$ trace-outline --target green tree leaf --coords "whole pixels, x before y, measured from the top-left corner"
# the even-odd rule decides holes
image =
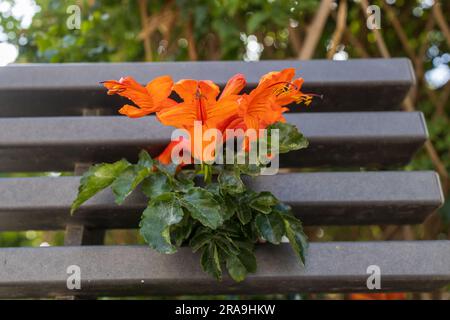
[[[232,194],[237,194],[241,193],[245,191],[245,186],[240,177],[239,170],[224,170],[222,171],[221,171],[218,177],[218,181],[222,190],[227,193]]]
[[[143,168],[147,168],[150,170],[153,168],[154,164],[154,162],[150,155],[149,155],[147,151],[143,150],[141,150],[141,151],[139,154],[139,159],[137,164],[138,166]]]
[[[182,200],[182,205],[190,212],[192,217],[197,220],[205,226],[210,228],[215,229],[220,226],[223,222],[223,217],[221,213],[221,207],[219,203],[214,199],[214,195],[210,192],[204,189],[197,187],[190,189],[187,193],[183,195]]]
[[[294,125],[287,123],[277,122],[269,127],[269,130],[275,129],[279,129],[279,148],[278,153],[286,153],[293,150],[297,150],[308,147],[308,141],[298,130]]]
[[[71,214],[77,209],[86,201],[100,191],[106,188],[112,184],[117,177],[131,165],[129,162],[124,159],[111,164],[107,163],[98,164],[91,167],[82,177],[80,181],[77,198],[73,202],[71,208]]]
[[[140,225],[140,232],[144,239],[151,247],[159,252],[168,254],[176,252],[176,248],[172,245],[170,235],[170,226],[177,224],[183,219],[183,211],[176,196],[171,193],[165,193],[150,201],[148,206],[143,213]]]
[[[260,192],[260,193],[253,197],[249,204],[250,207],[260,212],[267,214],[271,212],[272,211],[272,207],[278,204],[278,200],[272,193],[265,191],[264,192]]]
[[[171,226],[170,229],[170,233],[172,241],[175,245],[175,246],[180,247],[183,243],[184,241],[188,239],[192,231],[195,222],[190,218],[189,214],[185,212],[182,221],[177,224]]]
[[[182,192],[187,192],[192,188],[195,186],[194,180],[196,176],[196,175],[195,171],[183,170],[182,170],[176,174],[176,179],[174,179],[174,185],[176,190]]]
[[[243,281],[248,273],[252,273],[256,272],[257,265],[256,262],[256,258],[253,251],[244,248],[240,248],[241,252],[237,255],[229,255],[226,259],[226,266],[229,273],[232,278],[237,282]]]
[[[216,243],[217,247],[226,255],[236,255],[240,253],[239,249],[231,238],[224,234],[216,234],[212,240]]]
[[[122,204],[125,199],[149,174],[149,168],[142,168],[136,165],[131,165],[118,176],[114,181],[112,185],[112,190],[115,196],[115,200],[117,204]]]
[[[201,265],[203,270],[215,278],[220,281],[222,280],[222,272],[221,265],[219,257],[218,249],[214,243],[209,243],[203,250],[201,256]]]
[[[131,165],[118,176],[115,180],[112,185],[112,190],[115,196],[115,200],[117,204],[122,204],[125,199],[145,178],[149,176],[153,167],[153,161],[149,154],[144,150],[142,150],[139,155],[139,162],[135,165]]]
[[[255,225],[259,233],[263,238],[271,243],[276,244],[280,244],[282,238],[285,233],[285,228],[283,220],[278,213],[272,213],[268,214],[258,214],[255,219]]]
[[[152,199],[172,190],[172,185],[171,187],[170,181],[166,174],[158,171],[152,173],[142,182],[142,191],[148,198]]]
[[[199,227],[196,231],[194,235],[191,239],[189,244],[194,253],[204,246],[210,243],[213,235],[211,230],[204,227]]]
[[[305,260],[306,252],[308,245],[307,241],[307,237],[304,233],[302,223],[292,215],[284,214],[282,216],[285,225],[286,235],[289,240],[291,246],[302,264],[305,264]]]
[[[247,204],[243,203],[241,203],[238,207],[236,211],[237,212],[237,216],[241,224],[245,225],[251,221],[253,216],[253,213],[251,209]]]

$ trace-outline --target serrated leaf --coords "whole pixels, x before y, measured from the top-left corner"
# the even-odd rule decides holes
[[[215,229],[220,226],[223,222],[223,217],[221,213],[221,207],[219,203],[215,200],[214,195],[210,192],[204,189],[197,187],[190,189],[187,193],[182,196],[183,201],[182,203],[185,208],[188,209],[192,217],[197,220],[205,226],[210,228]]]
[[[251,209],[247,204],[241,203],[237,208],[236,213],[238,218],[241,223],[241,224],[245,225],[251,221],[253,216],[252,210]]]
[[[283,220],[278,213],[273,213],[269,214],[258,214],[255,219],[255,225],[259,233],[263,238],[271,243],[276,244],[280,244],[282,238],[285,233],[285,228]]]
[[[140,154],[139,152],[139,159],[137,165],[143,168],[148,168],[150,171],[154,165],[154,161],[148,153],[148,152],[144,150],[141,150]]]
[[[172,241],[175,245],[175,246],[179,247],[182,245],[184,241],[188,239],[192,231],[193,226],[193,222],[191,218],[190,220],[189,214],[185,213],[183,218],[182,221],[177,224],[171,226],[170,229],[170,234]]]
[[[198,229],[197,230],[195,234],[191,239],[189,244],[194,253],[195,252],[199,250],[199,249],[208,244],[211,242],[212,235],[211,230],[210,230],[206,228],[202,227]]]
[[[221,203],[222,210],[223,220],[226,221],[232,218],[236,212],[238,207],[236,201],[231,197],[227,195],[224,196],[219,198],[223,201],[219,202]]]
[[[161,171],[170,177],[174,177],[178,166],[175,164],[171,163],[166,165],[159,162],[155,162],[155,166]]]
[[[201,255],[201,265],[203,270],[214,277],[215,278],[220,281],[222,280],[222,270],[217,247],[214,243],[210,243],[203,251]]]
[[[244,174],[251,176],[256,176],[260,175],[261,171],[261,169],[260,165],[256,164],[251,164],[245,163],[247,164],[239,164],[237,165],[240,171]]]
[[[170,233],[170,226],[177,224],[183,219],[183,211],[178,201],[174,195],[170,193],[166,193],[161,195],[150,202],[148,206],[143,213],[140,225],[140,232],[144,239],[151,247],[159,252],[168,254],[173,253],[177,250],[171,242]]]
[[[118,176],[114,181],[112,185],[112,190],[115,196],[115,200],[117,204],[122,204],[126,197],[150,174],[150,170],[148,167],[144,167],[137,165],[131,165]]]
[[[221,193],[219,184],[212,182],[214,183],[209,183],[205,186],[206,190],[212,193],[214,197],[215,200],[219,203],[221,207],[221,211],[224,222],[225,221],[229,220],[235,213],[237,208],[237,204],[234,198],[231,196],[227,194],[223,194]]]
[[[219,174],[218,179],[218,181],[222,190],[227,193],[232,194],[237,194],[241,193],[245,191],[245,186],[240,177],[239,171],[237,170],[224,170]]]
[[[272,207],[278,204],[278,200],[272,193],[264,191],[258,194],[250,201],[249,206],[254,209],[260,212],[267,214],[271,212],[272,211]]]
[[[112,185],[112,190],[115,196],[115,200],[117,204],[122,204],[126,197],[150,174],[153,167],[153,161],[149,154],[144,150],[142,150],[139,155],[139,159],[137,164],[130,166],[119,175],[115,180]]]
[[[308,245],[307,241],[307,237],[304,233],[302,223],[298,219],[290,215],[285,214],[280,216],[283,218],[286,232],[286,235],[289,240],[291,246],[301,263],[305,264],[305,260],[306,252]]]
[[[92,197],[97,193],[102,190],[110,186],[119,175],[131,165],[129,162],[123,159],[114,163],[104,163],[95,165],[90,168],[82,177],[80,181],[77,198],[73,202],[71,208],[71,214],[77,209],[86,201]]]
[[[290,151],[302,149],[307,147],[309,143],[307,139],[298,130],[294,125],[287,123],[277,122],[269,127],[269,130],[275,129],[279,129],[279,146],[278,153],[286,153]]]
[[[177,173],[176,178],[174,181],[174,186],[177,191],[183,192],[187,192],[192,188],[195,186],[194,179],[196,175],[194,171],[185,170],[181,170],[181,171]]]
[[[219,248],[226,254],[224,255],[236,255],[240,253],[239,249],[234,243],[232,239],[226,236],[222,235],[216,235],[213,239],[213,240],[218,247]]]
[[[256,272],[256,258],[253,252],[249,250],[241,248],[241,253],[238,255],[229,255],[226,259],[226,266],[229,273],[232,278],[237,282],[243,281],[248,273],[252,273]]]
[[[144,194],[151,199],[152,199],[160,195],[171,191],[172,189],[169,178],[168,179],[167,175],[159,171],[155,171],[157,172],[153,172],[143,181],[141,189]]]

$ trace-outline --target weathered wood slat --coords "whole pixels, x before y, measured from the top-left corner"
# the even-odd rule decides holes
[[[264,61],[251,63],[234,61],[210,62],[115,63],[36,64],[6,66],[0,69],[0,117],[19,116],[44,116],[81,115],[84,108],[102,109],[104,114],[114,114],[123,101],[116,97],[107,96],[99,81],[114,79],[129,75],[135,77],[139,82],[144,83],[159,75],[169,74],[176,80],[185,78],[202,79],[209,79],[223,86],[232,75],[238,72],[245,74],[250,87],[254,87],[262,75],[267,72],[292,67],[298,69],[297,73],[305,79],[304,91],[324,95],[323,100],[315,99],[311,109],[317,111],[360,110],[364,111],[397,109],[415,80],[410,61],[402,58],[393,59],[356,59],[348,61],[329,61],[325,60],[303,61]]]
[[[173,128],[163,126],[153,117],[131,119],[121,116],[106,116],[102,117],[62,117],[40,118],[0,118],[0,171],[71,171],[77,162],[108,162],[117,160],[124,157],[134,162],[140,149],[147,148],[153,156],[158,154],[169,142]],[[329,113],[287,114],[287,121],[297,125],[310,141],[310,147],[281,157],[281,166],[321,166],[325,165],[352,166],[382,166],[406,164],[428,137],[422,113],[418,112],[360,112],[356,113]]]
[[[285,244],[279,246],[259,245],[256,251],[259,270],[241,283],[235,284],[227,277],[220,283],[204,273],[199,266],[199,257],[188,248],[182,248],[174,255],[162,255],[146,247],[134,246],[115,246],[27,248],[0,248],[0,260],[2,264],[0,271],[0,297],[18,297],[91,294],[100,295],[153,295],[243,293],[263,294],[271,293],[368,291],[366,284],[368,276],[367,268],[372,265],[379,266],[381,273],[381,291],[428,291],[450,283],[450,241],[422,241],[406,242],[344,242],[312,243],[309,249],[306,268],[300,266],[290,248]],[[68,290],[66,286],[67,276],[67,266],[76,265],[81,268],[81,290]]]
[[[291,205],[294,211],[307,225],[360,224],[410,224],[422,222],[427,215],[442,205],[443,198],[438,177],[434,172],[330,172],[328,173],[295,173],[261,177],[248,181],[252,189],[262,191],[271,191],[281,200]],[[147,203],[140,192],[135,192],[121,206],[115,205],[112,193],[108,190],[97,195],[82,206],[72,218],[69,214],[70,205],[76,195],[79,177],[71,177],[43,178],[0,178],[0,230],[61,229],[67,224],[82,224],[88,227],[99,228],[136,228],[142,211]]]

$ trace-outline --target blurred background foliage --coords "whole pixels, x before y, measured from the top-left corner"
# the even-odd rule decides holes
[[[444,193],[448,193],[450,162],[449,98],[450,92],[450,32],[448,24],[450,1],[426,0],[292,0],[189,0],[81,0],[77,1],[43,0],[0,0],[0,64],[35,62],[47,63],[66,62],[93,62],[219,60],[308,59],[325,59],[344,60],[352,58],[387,57],[408,57],[412,60],[418,83],[403,105],[406,110],[421,110],[427,118],[431,141],[406,169],[438,170],[444,187]],[[388,226],[311,228],[309,232],[314,241],[336,240],[436,239],[449,238],[450,206],[448,201],[440,212],[430,217],[423,225],[402,227]],[[60,232],[17,232],[0,233],[0,246],[60,245],[64,241]],[[370,4],[380,7],[381,29],[372,31],[366,27],[367,15],[366,9]],[[107,235],[107,243],[127,243],[140,241],[135,234],[125,231],[115,231]],[[67,9],[74,4],[80,9],[80,29],[68,30],[67,20],[73,13]]]

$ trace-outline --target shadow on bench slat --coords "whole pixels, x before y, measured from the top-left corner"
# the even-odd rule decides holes
[[[0,171],[72,171],[76,162],[112,162],[124,157],[131,161],[135,160],[140,149],[147,148],[152,155],[157,155],[169,142],[173,128],[163,126],[153,117],[131,119],[121,116],[106,116],[100,117],[6,118],[0,119]],[[354,166],[362,167],[367,166],[372,167],[398,165],[406,164],[425,141],[428,136],[422,113],[418,112],[361,112],[356,113],[331,113],[287,114],[287,121],[297,126],[310,141],[310,147],[281,156],[281,167],[313,167],[331,165],[343,167]]]
[[[349,61],[331,61],[325,60],[303,61],[263,61],[250,63],[237,61],[206,62],[114,63],[83,63],[10,65],[0,69],[0,117],[81,115],[84,108],[101,109],[103,114],[115,114],[118,106],[124,101],[115,96],[106,96],[104,88],[98,83],[105,80],[116,79],[125,76],[133,76],[138,81],[144,84],[157,76],[167,74],[171,75],[175,81],[186,78],[201,79],[209,79],[223,87],[228,79],[238,71],[246,76],[249,87],[254,87],[261,76],[267,72],[292,67],[297,69],[297,74],[305,79],[303,91],[324,95],[323,99],[317,99],[313,102],[311,111],[351,111],[396,110],[415,81],[410,61],[401,57],[393,59],[353,59]]]
[[[199,256],[192,253],[189,248],[182,248],[174,255],[162,255],[146,247],[134,246],[92,246],[78,247],[16,248],[0,249],[0,260],[2,264],[0,271],[0,297],[20,297],[93,294],[103,296],[109,296],[203,294],[238,294],[245,293],[254,294],[275,293],[368,291],[366,284],[368,277],[367,268],[372,265],[379,266],[381,273],[381,291],[429,291],[450,283],[450,241],[404,241],[400,242],[337,242],[311,243],[306,268],[300,266],[287,243],[279,246],[259,245],[256,251],[258,266],[257,274],[249,275],[244,282],[236,284],[227,277],[219,283],[202,271],[199,264]],[[78,265],[81,270],[81,290],[67,290],[66,283],[68,275],[66,271],[69,265]]]
[[[271,191],[281,200],[291,205],[295,214],[299,216],[306,225],[404,224],[421,223],[427,215],[442,205],[443,199],[439,180],[435,172],[423,172],[345,172],[280,174],[273,176],[265,176],[247,180],[254,190]],[[0,230],[19,230],[64,229],[67,223],[78,223],[95,228],[136,228],[142,211],[145,207],[146,202],[139,192],[135,192],[121,206],[115,205],[111,190],[103,191],[87,202],[71,217],[69,213],[70,204],[75,197],[79,181],[79,177],[67,177],[49,178],[0,178]]]

